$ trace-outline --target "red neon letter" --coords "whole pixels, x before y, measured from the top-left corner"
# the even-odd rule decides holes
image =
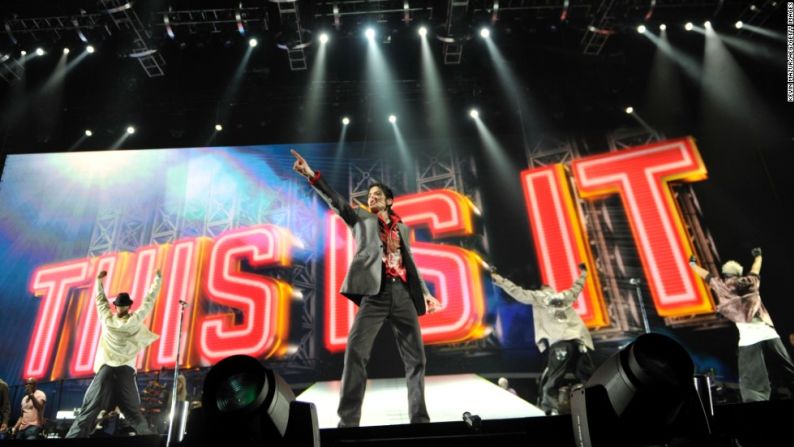
[[[657,143],[623,151],[592,156],[573,161],[573,168],[576,180],[583,197],[595,197],[618,193],[622,200],[642,262],[656,308],[660,316],[677,316],[713,312],[713,304],[702,282],[697,281],[686,261],[693,250],[685,232],[680,213],[673,198],[668,183],[676,180],[697,181],[706,178],[706,170],[693,141],[689,138]]]
[[[479,337],[483,335],[484,300],[479,263],[475,254],[462,248],[426,243],[414,243],[413,252],[417,267],[426,282],[434,284],[437,297],[444,306],[442,311],[421,317],[423,340],[428,343],[455,342]],[[327,227],[326,276],[325,346],[329,351],[336,352],[344,349],[356,310],[355,305],[338,292],[354,252],[354,241],[348,228],[338,216],[330,214]],[[433,236],[471,235],[473,206],[466,197],[449,190],[437,190],[398,197],[393,207],[407,225],[427,225]]]
[[[166,271],[163,276],[164,280],[163,289],[155,306],[154,326],[152,331],[160,335],[159,339],[152,344],[149,349],[149,369],[155,369],[173,367],[176,361],[177,339],[177,328],[180,309],[180,300],[187,303],[186,309],[182,326],[180,364],[185,365],[186,354],[189,350],[189,335],[191,327],[191,312],[195,312],[195,298],[199,291],[198,284],[203,255],[207,238],[199,238],[177,241],[170,249],[166,263]]]
[[[591,257],[585,233],[581,226],[562,164],[554,165],[523,171],[521,175],[524,192],[536,253],[540,266],[542,280],[557,290],[567,289],[579,275],[577,265],[585,261],[592,266]],[[574,304],[574,308],[588,327],[597,327],[609,324],[603,298],[599,292],[598,275],[588,275],[587,283],[583,292]]]
[[[243,354],[259,358],[267,358],[283,349],[288,335],[291,287],[282,281],[251,273],[240,272],[240,263],[244,259],[253,267],[285,267],[291,264],[292,237],[288,230],[272,225],[260,225],[226,232],[214,243],[210,259],[207,287],[209,301],[243,311],[242,324],[236,324],[234,313],[213,314],[203,317],[200,322],[199,352],[203,360],[214,363],[230,355]]]
[[[66,300],[71,289],[84,284],[87,279],[90,261],[83,259],[59,264],[49,265],[37,268],[33,273],[29,289],[34,295],[42,297],[42,302],[37,313],[35,326],[25,361],[24,372],[24,377],[43,378],[50,367],[55,340],[59,332],[64,313]]]

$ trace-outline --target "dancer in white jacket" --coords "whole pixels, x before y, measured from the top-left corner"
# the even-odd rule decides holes
[[[85,394],[81,409],[70,429],[66,438],[87,437],[94,428],[97,417],[101,410],[107,409],[113,399],[137,434],[151,434],[148,424],[141,411],[140,397],[135,379],[136,371],[135,365],[137,353],[160,337],[152,332],[143,323],[152,310],[161,285],[161,274],[158,270],[141,307],[135,312],[129,312],[133,302],[128,293],[120,293],[113,302],[117,313],[112,312],[104,290],[103,280],[108,273],[102,270],[97,277],[95,302],[102,328],[101,337],[94,364],[95,376]]]

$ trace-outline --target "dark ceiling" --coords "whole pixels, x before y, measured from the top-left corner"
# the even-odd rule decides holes
[[[642,104],[648,94],[648,81],[657,47],[634,29],[642,22],[655,32],[661,23],[667,24],[670,43],[699,61],[703,53],[703,35],[683,30],[684,22],[711,20],[718,31],[747,40],[764,53],[769,42],[733,27],[736,19],[783,30],[782,7],[776,2],[731,1],[377,1],[297,2],[298,14],[283,11],[293,3],[213,1],[81,1],[7,0],[0,3],[0,10],[6,29],[0,39],[0,55],[10,55],[1,68],[0,95],[2,146],[5,152],[39,152],[64,150],[73,146],[85,128],[95,129],[95,135],[74,149],[101,149],[109,146],[130,122],[140,129],[123,147],[180,147],[210,145],[234,145],[337,140],[341,115],[353,116],[349,140],[378,139],[390,131],[378,113],[379,89],[387,89],[396,99],[402,122],[411,137],[433,137],[434,130],[424,118],[427,87],[422,81],[420,47],[415,28],[422,23],[429,27],[429,39],[457,136],[476,135],[464,111],[476,105],[497,134],[519,133],[525,125],[576,132],[597,131],[626,125],[625,104]],[[492,26],[492,39],[517,77],[528,108],[535,111],[534,123],[521,122],[495,71],[494,61],[476,32],[482,24]],[[379,44],[392,75],[386,87],[366,76],[366,42],[360,35],[368,24],[377,27]],[[68,73],[63,83],[45,88],[65,45],[74,50],[69,60],[84,47],[76,28],[98,49]],[[763,97],[776,97],[780,88],[766,81],[783,66],[756,64],[752,57],[737,52],[735,56]],[[681,119],[669,124],[668,133],[686,133],[700,81],[685,81],[685,101],[671,106]],[[315,42],[303,51],[309,70],[291,70],[285,46],[295,49],[300,26],[302,42]],[[324,75],[312,79],[319,32],[331,33]],[[12,66],[21,49],[32,53],[39,45],[48,53],[42,57],[27,57],[21,79],[15,79]],[[463,48],[460,64],[445,64],[445,37],[451,37]],[[235,78],[250,37],[257,37],[261,42]],[[141,64],[144,59],[154,60],[164,75],[151,77]],[[318,118],[310,123],[305,117],[312,104],[317,104]],[[211,139],[215,122],[224,122],[225,131]],[[175,38],[168,37],[163,17],[168,16]],[[238,33],[236,12],[245,25],[245,35]],[[152,54],[136,58],[142,47]],[[121,16],[133,19],[128,23],[117,23]]]

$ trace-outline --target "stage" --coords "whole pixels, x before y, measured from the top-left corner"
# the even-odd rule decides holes
[[[430,412],[437,421],[430,424],[367,426],[356,428],[324,428],[320,430],[320,446],[362,446],[429,445],[439,447],[523,445],[565,447],[575,445],[571,419],[569,415],[499,419],[483,418],[482,425],[477,431],[462,421],[452,422],[438,421],[441,413]],[[761,447],[786,444],[780,440],[790,439],[788,428],[790,417],[794,412],[794,400],[777,400],[773,401],[723,405],[715,406],[715,416],[711,418],[713,435],[705,444],[680,443],[672,444],[679,446]],[[0,445],[15,446],[45,445],[55,447],[82,446],[105,446],[111,443],[115,447],[166,447],[166,436],[155,435],[126,437],[74,439],[43,439],[35,442],[10,440],[0,441]],[[502,405],[500,402],[478,402],[474,409]],[[202,444],[180,444],[189,447]],[[440,407],[437,401],[431,408]],[[452,395],[445,398],[456,399]]]
[[[463,412],[468,412],[485,420],[508,419],[544,416],[544,412],[535,406],[484,378],[474,374],[427,376],[425,382],[426,403],[432,422],[447,422],[462,421]],[[404,378],[368,380],[362,411],[361,426],[383,426],[409,423],[406,382]],[[296,400],[314,403],[317,410],[320,429],[335,428],[339,420],[336,411],[339,400],[340,381],[317,382],[298,396]]]

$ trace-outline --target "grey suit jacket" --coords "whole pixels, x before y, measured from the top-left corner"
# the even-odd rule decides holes
[[[358,305],[363,297],[379,294],[384,269],[382,260],[383,246],[380,237],[378,219],[376,215],[364,209],[352,207],[347,200],[331,188],[321,175],[312,186],[319,195],[345,222],[352,230],[356,243],[356,251],[340,290],[340,293],[353,301]],[[410,295],[417,311],[417,315],[422,315],[427,311],[423,294],[430,294],[426,285],[418,273],[409,244],[409,228],[400,222],[398,228],[401,239],[400,249],[404,266],[406,270]]]

